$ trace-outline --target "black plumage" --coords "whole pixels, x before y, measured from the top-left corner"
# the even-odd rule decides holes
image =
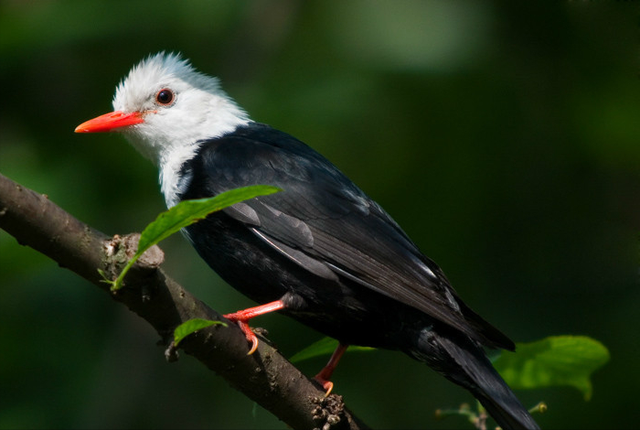
[[[438,266],[424,255],[384,210],[357,187],[329,161],[301,141],[267,126],[251,122],[219,137],[200,142],[196,155],[181,166],[179,185],[181,200],[209,197],[240,186],[266,184],[281,187],[283,192],[255,198],[214,214],[186,229],[187,235],[201,256],[225,281],[260,304],[282,299],[285,308],[282,312],[345,344],[353,344],[400,350],[426,363],[449,379],[471,391],[503,428],[539,428],[488,361],[482,347],[513,349],[514,343],[479,316],[461,301]]]
[[[486,358],[483,347],[514,349],[514,343],[463,303],[436,264],[424,256],[390,216],[321,155],[293,137],[255,122],[221,89],[218,80],[198,72],[177,54],[157,53],[138,63],[118,87],[113,102],[114,111],[81,123],[75,132],[121,131],[140,152],[159,166],[162,191],[169,208],[181,200],[208,197],[242,186],[262,184],[278,186],[284,191],[250,200],[211,215],[186,229],[186,234],[204,260],[230,284],[261,305],[225,316],[240,326],[255,352],[258,340],[247,323],[252,317],[278,310],[342,342],[331,360],[315,378],[329,393],[332,387],[331,374],[348,343],[400,350],[434,368],[444,376],[472,392],[503,429],[538,429],[537,425]]]

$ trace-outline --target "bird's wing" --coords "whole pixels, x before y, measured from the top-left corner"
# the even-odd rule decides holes
[[[238,130],[233,134],[207,142],[201,149],[208,179],[216,192],[252,184],[266,184],[281,187],[283,191],[272,195],[258,197],[226,209],[227,214],[242,222],[263,240],[295,262],[313,273],[326,278],[342,276],[398,301],[422,311],[434,318],[454,327],[485,344],[510,348],[511,341],[472,311],[461,301],[438,266],[422,254],[395,222],[381,207],[367,196],[331,163],[312,149],[288,135],[266,126],[256,124]]]

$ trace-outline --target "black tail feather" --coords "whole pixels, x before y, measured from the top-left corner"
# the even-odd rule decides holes
[[[515,395],[493,367],[482,349],[465,336],[441,336],[430,330],[423,330],[418,337],[418,350],[407,351],[413,356],[425,362],[455,383],[469,390],[478,400],[503,430],[535,430],[540,428]]]
[[[505,408],[505,404],[485,395],[473,393],[474,395],[480,402],[486,410],[489,415],[494,419],[503,430],[518,429],[529,429],[534,430],[540,428],[525,408],[520,404],[517,406],[511,405]]]

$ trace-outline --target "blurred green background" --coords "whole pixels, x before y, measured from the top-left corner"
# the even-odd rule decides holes
[[[155,167],[138,155],[119,135],[74,135],[78,123],[110,110],[114,87],[136,61],[161,50],[180,51],[201,71],[219,76],[228,92],[256,119],[291,133],[325,154],[393,215],[424,252],[440,264],[465,301],[519,343],[552,335],[579,334],[597,338],[611,350],[611,361],[594,375],[594,395],[589,403],[573,388],[555,388],[517,393],[527,406],[546,400],[550,412],[536,418],[543,428],[636,428],[640,419],[635,392],[640,382],[638,239],[640,228],[640,105],[639,6],[637,2],[598,2],[239,1],[0,1],[0,80],[4,96],[0,109],[0,173],[44,194],[83,221],[108,234],[138,232],[164,208]],[[0,231],[0,428],[287,428],[187,355],[168,365],[152,329],[101,291]],[[424,366],[399,353],[378,351],[347,355],[334,376],[337,391],[357,415],[374,428],[471,428],[461,417],[435,421],[433,410],[472,401],[472,397]],[[230,312],[252,304],[217,278],[178,235],[163,243],[168,273],[220,312]],[[286,355],[292,355],[321,336],[281,316],[271,315],[256,321]],[[324,358],[303,363],[303,370],[312,376],[324,363]]]

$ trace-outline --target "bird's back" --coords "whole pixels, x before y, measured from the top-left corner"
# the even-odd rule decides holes
[[[425,320],[449,325],[484,345],[512,349],[512,342],[471,310],[461,301],[438,266],[422,254],[415,245],[386,212],[355,185],[331,163],[311,148],[291,136],[264,125],[252,123],[226,135],[203,142],[196,156],[183,165],[181,174],[185,179],[181,199],[208,197],[237,187],[259,184],[274,185],[284,190],[273,195],[256,198],[214,215],[207,222],[216,224],[215,228],[195,225],[188,230],[191,240],[207,262],[233,286],[256,300],[276,300],[278,294],[289,293],[308,306],[330,298],[330,304],[349,306],[349,313],[356,319],[366,312],[375,315],[373,302],[389,303],[389,298],[406,312],[425,315]],[[212,229],[217,237],[210,237]]]

